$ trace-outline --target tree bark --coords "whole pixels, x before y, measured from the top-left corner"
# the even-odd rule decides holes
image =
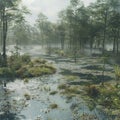
[[[5,7],[3,10],[2,22],[3,28],[3,56],[2,54],[3,58],[3,65],[1,66],[6,67],[7,66],[7,62],[6,49],[6,45],[7,31],[7,17],[5,15]]]
[[[106,9],[105,13],[104,26],[103,41],[102,46],[103,48],[102,53],[104,54],[105,47],[106,35],[107,22],[107,11]]]

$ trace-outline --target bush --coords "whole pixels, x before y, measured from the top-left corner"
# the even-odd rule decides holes
[[[22,55],[21,58],[22,62],[25,63],[29,63],[31,60],[30,56],[25,54],[26,55]]]
[[[0,68],[0,77],[13,77],[14,76],[14,72],[16,71],[9,69],[11,68],[4,67],[2,68]]]

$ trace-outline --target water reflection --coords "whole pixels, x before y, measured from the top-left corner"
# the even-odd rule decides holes
[[[3,88],[3,86],[0,86],[0,99],[1,97],[0,102],[0,120],[20,120],[20,118],[18,116],[19,111],[17,111],[17,107],[14,105],[12,100],[11,99],[10,92],[7,88]],[[25,117],[23,116],[22,116],[23,118]]]

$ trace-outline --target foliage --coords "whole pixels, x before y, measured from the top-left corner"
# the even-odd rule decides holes
[[[79,53],[83,54],[85,52],[85,48],[89,48],[91,50],[91,54],[95,52],[92,52],[97,49],[97,50],[102,51],[102,53],[109,52],[106,48],[106,44],[110,44],[114,47],[110,49],[114,52],[114,53],[118,55],[119,51],[119,38],[120,30],[119,32],[120,26],[119,28],[120,21],[119,17],[120,15],[118,5],[119,7],[120,2],[116,0],[115,1],[111,0],[110,1],[106,0],[98,0],[95,2],[86,7],[81,1],[77,0],[71,0],[69,6],[65,9],[61,11],[60,12],[58,16],[59,16],[59,21],[55,24],[49,21],[48,20],[46,16],[42,13],[39,14],[35,24],[39,32],[37,36],[41,36],[39,40],[43,44],[41,45],[46,45],[47,51],[50,55],[52,50],[52,49],[57,47],[58,48],[65,52],[67,48],[70,54],[71,53],[75,60],[76,62],[76,56],[80,55],[75,53],[76,50],[81,52]],[[63,52],[60,56],[64,56]],[[60,51],[56,51],[59,53],[60,55]]]
[[[3,55],[3,59],[2,66],[5,67],[7,66],[6,48],[7,38],[8,30],[9,26],[8,22],[9,24],[12,20],[13,21],[15,22],[24,20],[24,15],[22,14],[27,13],[29,13],[25,10],[27,10],[26,8],[21,6],[22,7],[19,7],[20,3],[20,0],[8,0],[10,1],[6,0],[0,0],[0,12],[1,16],[0,18],[2,35],[1,39],[2,37],[3,48],[2,53],[3,51],[2,57]]]
[[[120,95],[120,90],[118,86],[117,89],[115,84],[111,84],[107,83],[103,85],[105,86],[104,87],[100,85],[92,85],[86,88],[85,86],[85,90],[87,94],[90,98],[91,99],[93,100],[91,101],[95,101],[92,103],[97,104],[104,106],[104,107],[113,109],[113,111],[119,109],[120,107],[120,103],[119,99],[120,99],[119,93]]]
[[[7,67],[4,67],[0,68],[0,77],[14,77],[15,73],[14,74],[15,71]]]

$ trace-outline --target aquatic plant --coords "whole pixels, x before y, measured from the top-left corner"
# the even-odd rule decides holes
[[[27,93],[25,93],[24,96],[26,99],[26,100],[30,100],[31,98],[29,94]]]
[[[57,87],[60,89],[64,89],[68,86],[65,84],[61,84]]]
[[[58,107],[58,105],[54,103],[52,104],[50,104],[50,108],[53,109],[59,108]]]
[[[80,77],[77,76],[68,75],[63,78],[64,79],[68,81],[71,81],[76,80]]]
[[[57,91],[54,91],[50,92],[50,95],[54,95],[58,93]]]
[[[27,79],[26,77],[24,80],[24,83],[28,83],[29,81],[28,77]]]

